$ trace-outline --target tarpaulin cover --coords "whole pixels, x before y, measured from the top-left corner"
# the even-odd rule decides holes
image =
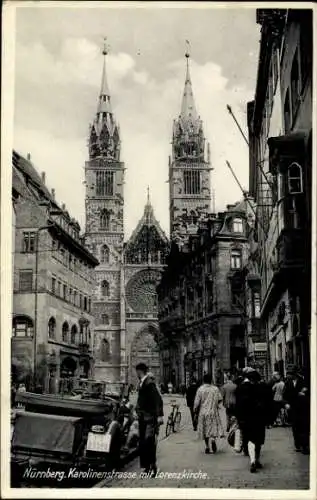
[[[12,442],[12,447],[22,447],[31,450],[40,450],[59,453],[73,453],[76,449],[81,439],[83,418],[53,415],[49,415],[37,413],[25,412],[18,413],[16,418]]]

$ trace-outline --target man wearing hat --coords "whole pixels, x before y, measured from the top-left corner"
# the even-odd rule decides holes
[[[139,423],[139,445],[140,463],[141,467],[150,477],[155,476],[157,470],[156,461],[157,436],[159,431],[159,426],[163,424],[163,401],[152,374],[150,374],[147,365],[143,363],[139,363],[136,367],[136,370],[139,381],[138,398],[136,407]]]
[[[244,381],[237,387],[236,394],[236,414],[239,425],[242,432],[244,444],[247,448],[250,459],[250,471],[253,473],[263,467],[259,461],[260,457],[261,447],[264,443],[265,439],[265,429],[268,417],[267,413],[268,405],[268,390],[265,383],[260,382],[261,377],[257,371],[250,367],[246,367],[243,371]]]
[[[309,435],[309,429],[307,429],[307,423],[303,418],[304,402],[306,401],[307,387],[305,387],[304,379],[295,365],[289,365],[287,368],[287,376],[285,381],[284,398],[286,404],[286,408],[289,412],[292,428],[295,451],[302,451],[306,452],[308,445],[306,436]],[[303,439],[304,435],[306,439]]]

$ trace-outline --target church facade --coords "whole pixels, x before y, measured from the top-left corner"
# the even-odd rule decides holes
[[[101,88],[96,115],[89,132],[89,158],[85,165],[85,174],[86,196],[85,201],[86,223],[86,244],[100,264],[95,268],[96,287],[93,295],[92,310],[95,319],[94,342],[94,377],[98,380],[136,383],[135,366],[140,361],[146,362],[159,381],[160,377],[160,366],[158,342],[158,309],[156,288],[160,281],[169,249],[169,242],[155,217],[148,191],[148,196],[143,215],[128,241],[124,240],[124,212],[125,208],[124,189],[125,166],[120,157],[121,149],[120,129],[114,118],[106,71],[106,48],[103,52],[104,60]]]

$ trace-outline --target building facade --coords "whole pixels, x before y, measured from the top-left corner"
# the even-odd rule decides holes
[[[106,58],[107,52],[106,47],[103,52],[104,60],[101,89],[96,116],[90,130],[89,143],[89,159],[86,163],[85,170],[86,198],[86,230],[85,239],[87,246],[100,262],[95,271],[96,286],[94,290],[92,308],[95,319],[94,349],[96,378],[108,381],[126,381],[132,383],[136,383],[135,365],[137,361],[146,360],[150,368],[159,379],[158,331],[156,286],[160,280],[169,246],[167,239],[154,215],[153,209],[148,196],[143,215],[128,241],[124,241],[124,179],[125,167],[121,159],[120,129],[115,120],[111,105],[111,101],[106,72]]]
[[[250,146],[250,192],[256,203],[256,226],[253,234],[255,270],[257,290],[260,294],[260,329],[250,330],[249,346],[252,354],[254,339],[267,344],[269,371],[278,370],[284,375],[288,364],[294,364],[309,372],[309,353],[311,318],[311,206],[312,170],[312,11],[308,9],[258,9],[257,21],[261,26],[260,52],[255,100],[248,104],[248,114]]]
[[[56,203],[54,189],[50,193],[45,184],[45,173],[40,177],[29,159],[25,159],[17,153],[13,151],[13,191],[15,199],[15,227],[13,295],[12,344],[12,373],[13,379],[26,381],[28,385],[32,383],[39,384],[51,391],[59,390],[59,382],[61,378],[73,376],[92,376],[94,368],[92,348],[94,324],[91,308],[92,294],[94,287],[92,270],[99,263],[85,246],[80,231],[80,226],[68,213],[65,206],[61,207]]]
[[[172,382],[176,387],[187,384],[192,376],[201,380],[205,372],[211,373],[216,383],[222,383],[225,372],[245,367],[246,351],[246,337],[245,268],[248,257],[248,210],[245,201],[227,207],[227,211],[209,216],[207,221],[200,223],[197,234],[190,236],[187,245],[181,248],[173,244],[167,267],[163,274],[162,280],[158,288],[159,302],[160,343],[162,371],[164,383]]]

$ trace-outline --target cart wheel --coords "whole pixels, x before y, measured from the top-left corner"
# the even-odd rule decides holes
[[[166,425],[166,437],[168,437],[171,433],[173,429],[172,423],[170,419],[171,418],[169,418]]]
[[[177,412],[175,417],[173,429],[174,432],[178,432],[180,429],[181,417],[181,413],[179,412]]]

